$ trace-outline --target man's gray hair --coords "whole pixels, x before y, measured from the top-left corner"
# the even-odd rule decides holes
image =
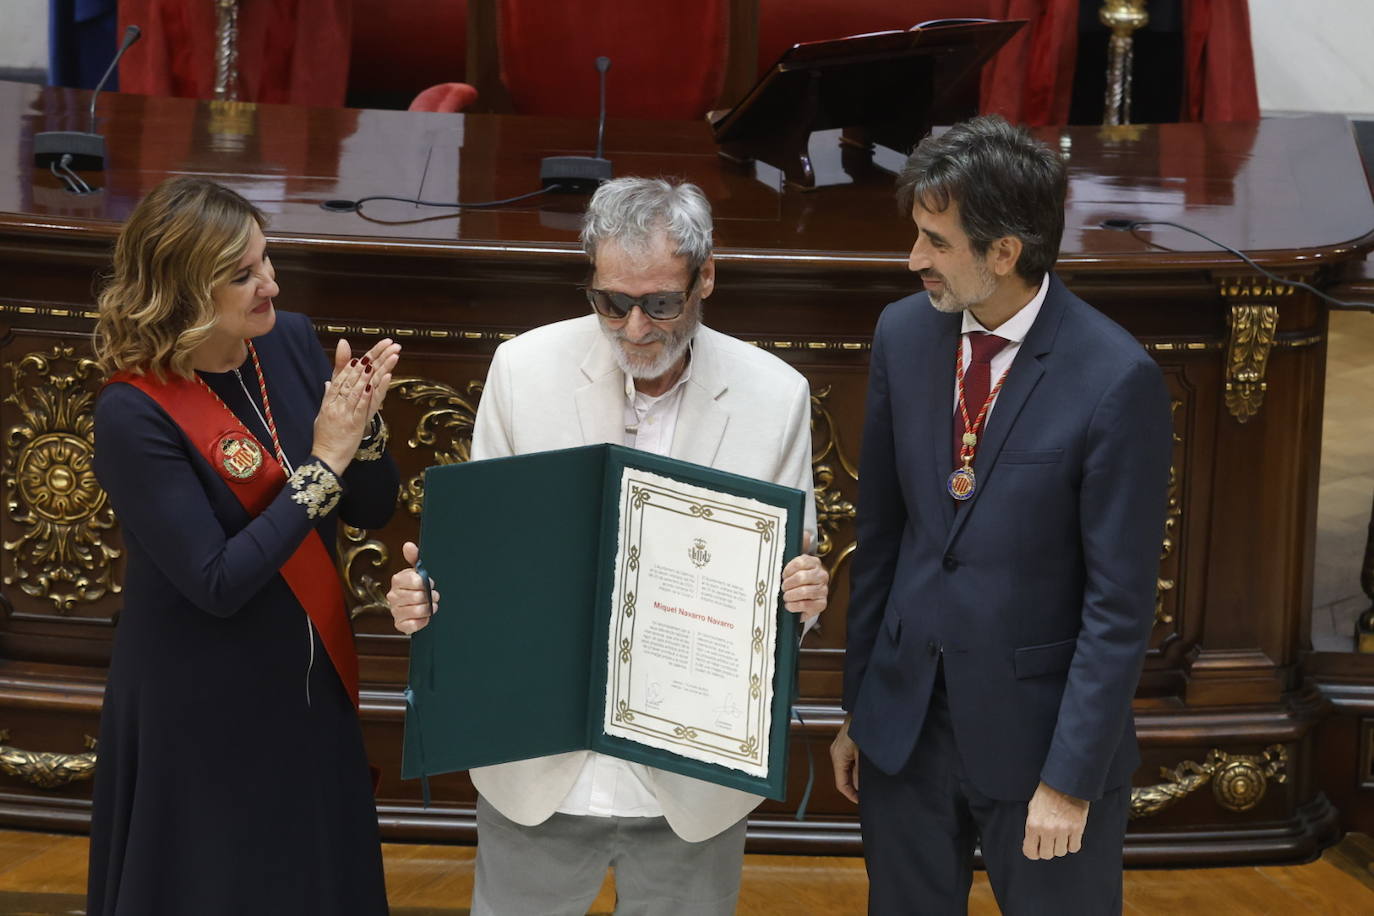
[[[685,257],[689,271],[698,271],[712,253],[712,220],[710,204],[697,186],[687,182],[672,182],[662,179],[627,177],[604,182],[594,194],[587,208],[581,238],[585,252],[594,262],[598,245],[612,238],[630,253],[647,252],[659,232],[664,232],[678,255]]]

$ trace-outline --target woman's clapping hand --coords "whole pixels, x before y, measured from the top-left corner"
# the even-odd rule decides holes
[[[372,417],[381,407],[392,379],[392,373],[398,361],[401,347],[389,339],[381,340],[362,356],[355,358],[347,341],[341,339],[336,348],[332,379],[326,383],[323,400],[315,421],[312,454],[324,461],[337,474],[342,474],[352,459],[368,427]]]

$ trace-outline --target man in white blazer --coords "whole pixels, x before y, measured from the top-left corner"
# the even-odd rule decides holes
[[[588,206],[582,239],[593,268],[586,294],[594,313],[532,330],[500,346],[492,359],[471,442],[473,460],[612,442],[812,492],[809,385],[799,373],[771,354],[701,325],[702,303],[714,290],[710,206],[695,185],[626,177],[603,184]],[[478,915],[586,914],[610,867],[615,869],[618,914],[731,915],[738,895],[747,815],[762,799],[758,796],[591,752],[575,752],[473,769],[470,776],[478,790],[478,852],[472,912]],[[825,607],[829,578],[816,556],[792,559],[784,570],[783,597],[788,609],[809,619]],[[418,577],[409,568],[393,576],[390,605],[398,630],[410,634],[428,622]],[[805,527],[815,532],[815,503],[808,500]],[[405,545],[406,561],[415,563],[414,546]]]

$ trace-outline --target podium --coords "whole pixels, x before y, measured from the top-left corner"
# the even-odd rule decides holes
[[[1026,20],[936,20],[905,31],[888,31],[793,45],[732,110],[707,114],[722,157],[743,165],[757,160],[780,169],[789,184],[812,190],[818,185],[808,148],[809,138],[814,131],[843,128],[842,143],[869,157],[874,143],[902,152],[908,151],[936,124],[951,124],[976,115],[980,67],[1025,24]]]

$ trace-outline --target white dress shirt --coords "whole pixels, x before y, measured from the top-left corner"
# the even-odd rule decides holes
[[[572,788],[557,809],[559,813],[585,816],[612,817],[659,817],[664,813],[643,775],[647,767],[595,752],[589,754]],[[656,398],[636,390],[632,377],[625,375],[625,446],[668,457],[677,424],[685,384],[691,376],[690,350],[688,362],[681,377],[669,391]]]
[[[990,366],[990,386],[995,387],[998,381],[1011,366],[1020,347],[1038,315],[1048,292],[1049,277],[1046,273],[1035,296],[1013,316],[994,330],[990,331],[981,324],[970,309],[962,312],[962,359],[966,372],[972,358],[972,350],[969,338],[970,332],[991,333],[1010,342],[992,358]],[[976,417],[982,405],[967,404],[970,420]],[[982,429],[986,429],[996,402],[996,397],[988,409]],[[956,384],[953,405],[953,413],[958,414],[958,389]]]

